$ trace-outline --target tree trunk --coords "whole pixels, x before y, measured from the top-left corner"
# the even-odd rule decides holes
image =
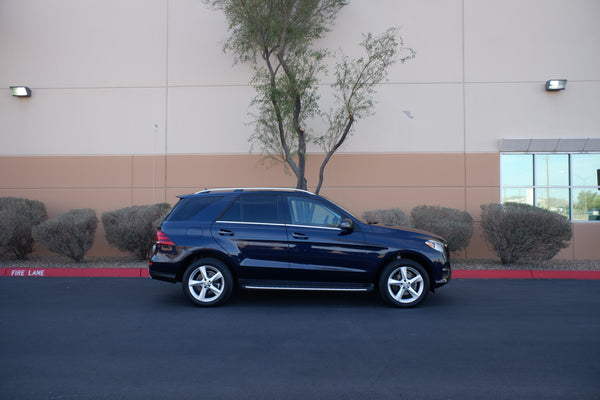
[[[349,133],[354,121],[354,116],[352,112],[349,112],[348,116],[348,120],[343,133],[339,140],[335,144],[326,155],[320,167],[319,174],[319,180],[315,192],[318,195],[322,187],[324,179],[324,171],[326,166],[333,155],[337,150],[345,141]]]

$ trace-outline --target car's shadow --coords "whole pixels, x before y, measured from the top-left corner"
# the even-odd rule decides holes
[[[383,305],[377,294],[371,292],[367,293],[363,292],[308,291],[266,290],[235,290],[227,305],[242,306],[266,306],[275,304],[289,306],[348,306],[355,307],[360,306],[371,307],[375,305],[379,306]]]
[[[296,291],[278,290],[253,290],[235,289],[230,298],[222,307],[233,307],[237,308],[252,307],[270,307],[274,306],[297,307],[340,307],[363,308],[382,308],[395,309],[395,307],[389,306],[382,300],[377,292]],[[198,308],[187,299],[179,287],[164,292],[159,301],[162,305],[170,307],[181,307]],[[424,303],[416,307],[438,307],[444,304],[444,296],[438,293],[430,293]]]

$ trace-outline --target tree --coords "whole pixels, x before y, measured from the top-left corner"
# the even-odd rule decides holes
[[[386,79],[389,66],[398,61],[403,62],[414,57],[415,53],[412,49],[405,47],[397,29],[391,28],[378,36],[370,34],[363,35],[362,47],[365,53],[363,57],[353,60],[343,57],[336,67],[333,87],[336,104],[325,110],[319,103],[318,80],[326,71],[325,61],[331,54],[326,49],[313,49],[314,42],[324,36],[340,11],[347,4],[347,0],[204,0],[213,7],[224,12],[228,22],[230,34],[224,45],[224,50],[233,53],[236,62],[250,63],[254,68],[254,76],[251,82],[257,93],[252,103],[256,110],[253,133],[250,140],[268,160],[277,163],[281,162],[296,175],[296,188],[307,189],[306,169],[307,145],[311,144],[319,146],[325,154],[319,170],[319,180],[315,191],[318,195],[323,183],[325,168],[333,155],[353,132],[356,120],[372,114],[377,86]],[[326,120],[328,127],[317,132],[309,128],[318,118]]]

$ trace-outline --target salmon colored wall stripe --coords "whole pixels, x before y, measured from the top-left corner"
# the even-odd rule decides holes
[[[0,196],[24,197],[44,201],[51,217],[74,208],[94,208],[99,218],[103,212],[133,205],[167,202],[172,205],[177,202],[177,196],[206,188],[227,187],[295,187],[295,177],[285,173],[281,165],[269,167],[262,164],[260,155],[212,155],[125,156],[48,156],[0,157]],[[398,207],[408,214],[414,206],[423,204],[438,205],[468,211],[476,221],[475,232],[468,249],[460,255],[474,258],[491,257],[492,253],[483,239],[479,225],[482,204],[500,201],[499,155],[495,153],[474,153],[346,154],[334,155],[326,170],[324,186],[321,193],[359,216],[365,211],[380,208]],[[600,252],[594,238],[600,237],[600,224],[590,223],[573,224],[574,236],[570,246],[559,254],[558,258],[575,259],[600,259]],[[107,244],[101,224],[94,245],[89,255],[122,254]],[[322,154],[309,155],[307,173],[310,189],[314,189]]]

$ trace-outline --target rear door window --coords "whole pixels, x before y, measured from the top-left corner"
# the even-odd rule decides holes
[[[280,205],[279,196],[273,195],[251,194],[246,194],[237,198],[225,212],[220,219],[220,221],[237,222],[266,223],[283,223],[283,213]]]

